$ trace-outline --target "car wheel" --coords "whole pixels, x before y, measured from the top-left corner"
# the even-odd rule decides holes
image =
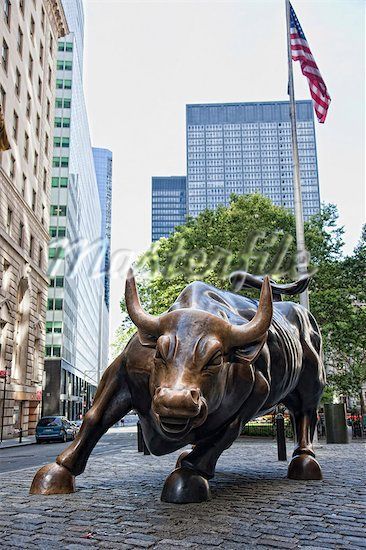
[[[36,438],[36,442],[37,444],[41,444],[42,443],[40,439],[38,438]]]

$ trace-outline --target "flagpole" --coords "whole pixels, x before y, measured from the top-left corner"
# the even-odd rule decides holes
[[[287,38],[288,62],[288,75],[289,79],[288,86],[290,101],[290,114],[292,141],[293,163],[294,206],[295,213],[296,229],[297,257],[298,272],[300,277],[307,274],[307,254],[305,245],[303,212],[300,173],[297,133],[296,114],[292,59],[290,31],[290,1],[286,0]],[[300,304],[309,309],[309,297],[307,288],[300,296]]]

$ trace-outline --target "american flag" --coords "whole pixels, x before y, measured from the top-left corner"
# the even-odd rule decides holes
[[[292,5],[290,3],[290,40],[292,55],[292,59],[300,62],[302,72],[308,80],[310,91],[313,101],[315,113],[320,123],[324,123],[327,115],[327,112],[331,99],[328,93],[326,86],[314,59],[303,31]]]

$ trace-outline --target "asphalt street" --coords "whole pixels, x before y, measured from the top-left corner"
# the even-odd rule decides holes
[[[26,445],[12,448],[0,449],[0,473],[15,472],[25,468],[34,467],[36,468],[53,461],[61,451],[71,443],[54,443],[47,443]],[[136,433],[127,432],[122,429],[105,434],[97,445],[92,453],[92,457],[98,456],[104,454],[116,453],[119,451],[130,449],[131,450],[137,450],[137,437]]]

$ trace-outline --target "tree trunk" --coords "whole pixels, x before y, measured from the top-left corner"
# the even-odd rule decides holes
[[[360,405],[361,415],[362,417],[365,413],[366,415],[366,406],[364,394],[363,390],[361,387],[360,394]]]

